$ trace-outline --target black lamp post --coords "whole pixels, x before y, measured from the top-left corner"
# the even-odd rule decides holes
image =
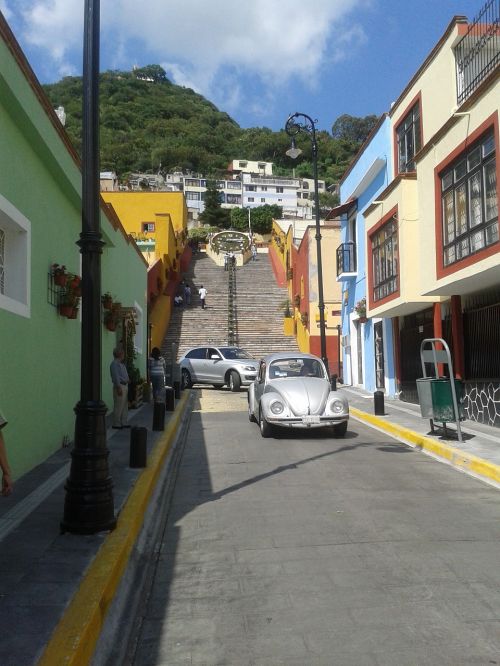
[[[317,147],[315,121],[308,115],[301,113],[294,113],[286,120],[285,130],[288,135],[292,137],[292,147],[285,153],[293,159],[295,159],[303,152],[295,146],[295,136],[302,131],[306,132],[311,136],[314,188],[316,239],[317,247],[318,281],[318,300],[319,316],[321,357],[326,367],[327,371],[329,371],[327,354],[326,349],[326,334],[325,317],[324,313],[325,307],[323,293],[322,259],[321,250],[320,212],[319,203],[318,175],[317,158]]]
[[[81,387],[80,400],[76,406],[75,442],[72,457],[70,474],[65,484],[66,496],[61,531],[80,534],[90,534],[114,528],[116,524],[112,490],[113,485],[108,468],[109,452],[106,445],[106,406],[101,398],[101,258],[103,243],[100,228],[99,180],[99,45],[100,13],[99,0],[85,0],[84,21],[83,100],[82,193],[82,230],[78,242],[82,258],[82,319],[81,342]]]

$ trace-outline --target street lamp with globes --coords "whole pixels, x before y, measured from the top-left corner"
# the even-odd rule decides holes
[[[295,159],[302,153],[301,149],[296,147],[295,142],[295,136],[301,132],[307,132],[311,136],[314,189],[315,219],[317,251],[318,285],[318,298],[321,357],[326,367],[327,371],[329,371],[326,347],[326,331],[324,310],[325,308],[323,290],[320,216],[317,159],[316,121],[306,114],[296,112],[287,119],[285,126],[285,131],[291,138],[291,148],[285,152],[290,158]]]

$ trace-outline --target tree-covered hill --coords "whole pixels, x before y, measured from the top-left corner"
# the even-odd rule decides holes
[[[275,132],[267,128],[243,129],[227,114],[193,90],[170,83],[161,66],[151,65],[131,72],[109,71],[100,74],[100,124],[101,170],[113,170],[122,178],[132,171],[168,172],[177,168],[202,173],[206,175],[223,173],[231,159],[274,161],[276,173],[289,174],[295,166],[297,176],[312,177],[310,137],[306,134],[298,135],[297,144],[303,151],[302,160],[293,161],[285,155],[291,141],[284,131]],[[319,176],[329,184],[338,181],[377,119],[374,115],[361,119],[343,116],[333,124],[332,134],[325,131],[317,132]],[[60,82],[44,85],[45,90],[54,107],[64,106],[66,114],[66,129],[77,150],[81,150],[82,94],[82,77],[65,77]]]

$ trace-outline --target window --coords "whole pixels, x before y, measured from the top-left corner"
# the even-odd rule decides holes
[[[142,229],[143,233],[154,232],[155,230],[155,223],[145,222],[143,222],[142,225]]]
[[[377,301],[382,299],[397,291],[398,287],[398,236],[396,215],[393,215],[388,222],[381,227],[371,238],[373,277],[373,300]]]
[[[227,194],[227,203],[230,204],[241,204],[241,196],[239,195],[231,194]]]
[[[302,189],[307,190],[305,189],[309,189],[309,183],[305,181],[303,181],[302,185]]]
[[[189,200],[196,200],[196,201],[200,200],[200,193],[198,192],[188,192],[190,191],[186,192],[186,199]]]
[[[254,197],[248,197],[248,202],[254,202]]]
[[[247,185],[246,187],[245,185],[245,190],[255,192],[256,190],[256,186],[254,185]]]
[[[31,223],[6,199],[0,194],[0,308],[25,317],[30,317],[29,303],[30,299],[30,253]]]
[[[283,193],[284,190],[283,187],[276,187],[276,193]]]
[[[261,203],[265,203],[266,199],[264,198],[262,198],[260,199]]]
[[[465,153],[460,156],[453,164],[440,174],[441,182],[443,250],[443,265],[448,266],[499,241],[498,226],[498,205],[497,196],[495,144],[493,132],[490,132]]]
[[[193,359],[205,359],[207,354],[207,348],[201,347],[202,348],[197,348],[190,351],[186,354],[186,358]]]
[[[398,149],[398,173],[415,171],[414,155],[420,150],[421,146],[420,113],[420,103],[417,102],[396,129]]]
[[[268,187],[267,189],[267,186],[261,186],[261,191],[267,191]]]
[[[245,161],[239,161],[239,167],[242,168],[246,168],[247,166],[247,162]]]

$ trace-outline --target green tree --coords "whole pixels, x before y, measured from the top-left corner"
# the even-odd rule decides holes
[[[216,182],[213,180],[208,180],[205,196],[205,206],[204,210],[200,215],[200,219],[203,224],[207,224],[225,229],[230,227],[231,221],[229,209],[222,209],[221,204],[221,193],[217,188]]]
[[[359,118],[344,114],[337,119],[332,126],[332,135],[334,139],[342,139],[356,143],[361,144],[365,141],[369,134],[376,124],[378,120],[377,115],[370,115]]]

